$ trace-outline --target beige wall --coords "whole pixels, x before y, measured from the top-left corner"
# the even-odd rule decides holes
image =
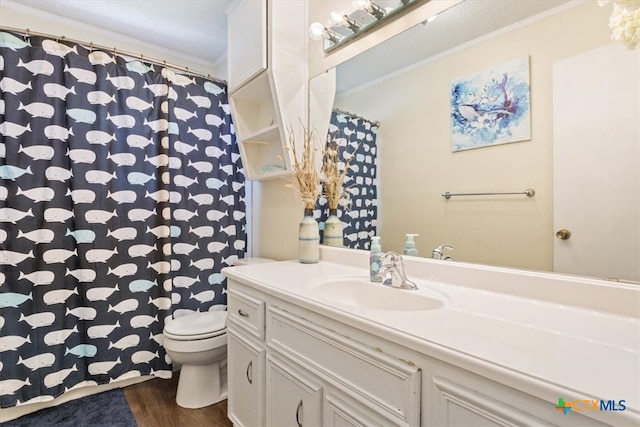
[[[610,43],[608,23],[609,8],[600,8],[593,2],[582,4],[528,25],[469,45],[412,68],[387,80],[336,99],[337,106],[380,122],[379,145],[382,240],[383,250],[402,250],[405,233],[418,233],[417,246],[422,256],[429,256],[433,248],[445,242],[456,247],[451,255],[457,260],[534,269],[553,270],[552,167],[552,66],[555,61]],[[450,81],[527,54],[530,59],[532,140],[454,153],[450,152]],[[445,192],[522,191],[527,188],[536,189],[535,197],[514,196],[498,198],[460,198],[447,201],[440,195]]]

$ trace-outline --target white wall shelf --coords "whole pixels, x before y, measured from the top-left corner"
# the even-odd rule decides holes
[[[275,142],[279,142],[279,137],[280,133],[278,124],[274,124],[247,135],[243,140],[243,141],[247,143],[261,144],[271,144]]]
[[[234,115],[234,119],[237,135],[242,139],[247,139],[251,135],[263,131],[264,129],[278,124],[278,112],[276,108],[276,99],[269,81],[268,72],[263,72],[241,88],[236,89],[230,92],[230,100]]]
[[[307,73],[306,6],[304,2],[291,2],[279,0],[239,0],[228,10],[228,21],[230,37],[228,41],[229,57],[229,94],[235,128],[247,180],[264,180],[291,174],[291,150],[287,150],[289,129],[293,126],[299,138],[303,134],[297,123],[307,123]],[[240,55],[230,54],[246,46],[266,46],[266,50],[250,49],[251,61]],[[246,22],[253,22],[262,18],[266,19],[253,26],[247,26]],[[262,63],[266,64],[265,69],[260,68]]]
[[[290,159],[288,151],[281,143],[281,133],[278,125],[273,125],[254,133],[245,140],[240,140],[239,146],[245,169],[245,174],[255,180],[263,180],[285,175],[290,173]]]

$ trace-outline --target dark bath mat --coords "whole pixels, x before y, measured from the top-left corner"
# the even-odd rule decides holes
[[[47,408],[11,421],[0,423],[1,427],[138,427],[122,389],[118,388],[112,390],[70,401],[55,407]]]

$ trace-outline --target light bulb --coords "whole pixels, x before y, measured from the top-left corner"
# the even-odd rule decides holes
[[[367,7],[370,1],[368,0],[353,0],[352,3],[353,6],[357,9],[363,9]]]
[[[372,15],[377,19],[381,19],[386,14],[389,12],[388,8],[384,9],[376,4],[371,0],[353,0],[352,3],[356,10],[362,10]]]
[[[309,27],[309,37],[313,40],[321,40],[323,37],[325,31],[325,27],[319,22],[313,22]]]
[[[335,10],[331,12],[329,21],[331,26],[336,25],[342,25],[342,24],[344,17],[344,11]]]

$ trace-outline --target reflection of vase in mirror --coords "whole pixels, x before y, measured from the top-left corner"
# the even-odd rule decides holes
[[[377,189],[376,183],[377,177],[377,138],[378,124],[367,119],[339,111],[332,111],[330,119],[328,140],[336,144],[340,158],[339,171],[346,167],[344,176],[343,189],[344,193],[334,205],[337,209],[337,216],[342,223],[344,240],[342,245],[352,248],[363,249],[369,249],[371,238],[377,234],[378,212]],[[327,221],[331,206],[327,205],[327,209],[320,209],[319,223]],[[326,234],[326,223],[322,232]],[[326,236],[322,239],[326,244]]]
[[[553,68],[560,61],[611,44],[608,17],[610,10],[598,7],[594,2],[543,1],[539,2],[492,1],[488,2],[462,2],[443,13],[434,22],[418,26],[389,41],[390,49],[372,49],[338,66],[336,107],[379,120],[382,125],[378,132],[380,209],[380,234],[387,250],[401,250],[406,232],[421,233],[418,249],[425,257],[444,241],[455,245],[457,261],[548,271],[554,271],[554,248],[555,230],[565,227],[573,230],[573,224],[554,224],[554,122]],[[452,153],[450,149],[450,84],[454,79],[523,55],[529,55],[531,62],[531,140],[514,144],[508,144]],[[459,198],[447,201],[440,195],[446,192],[494,192],[521,191],[527,188],[535,188],[536,197],[500,196]],[[432,49],[423,62],[414,56],[405,63],[404,53],[414,54],[423,49]],[[609,165],[600,164],[593,168],[593,177],[603,179],[610,175],[602,168]],[[608,220],[607,212],[616,209],[605,207],[599,211],[602,218],[593,225]],[[639,214],[631,214],[637,229]],[[621,257],[629,256],[628,251],[614,252]],[[483,32],[468,35],[484,24]],[[541,14],[519,23],[531,13]],[[604,134],[601,141],[614,142]],[[639,280],[634,278],[612,276],[622,279]],[[579,241],[572,236],[571,245]],[[392,68],[400,64],[402,71]],[[632,224],[627,228],[634,235]],[[593,274],[587,271],[572,274]]]
[[[337,213],[337,209],[330,209],[328,218],[324,223],[323,244],[330,246],[342,247],[344,244],[343,226],[342,221],[338,218]]]

